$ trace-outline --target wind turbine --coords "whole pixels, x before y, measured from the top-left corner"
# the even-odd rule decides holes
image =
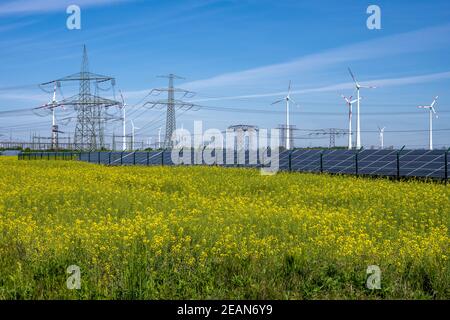
[[[125,102],[124,103],[124,99],[121,89],[120,92],[122,103],[121,110],[122,108],[122,125],[123,133],[122,131],[123,141],[122,150],[125,151],[126,151],[126,106],[127,106]]]
[[[131,151],[134,151],[135,137],[135,129],[141,129],[136,127],[135,128],[133,120],[130,120],[132,128],[132,138],[131,147]]]
[[[55,109],[58,103],[56,99],[56,92],[57,86],[55,82],[54,89],[51,105],[52,117],[52,148],[54,148],[57,146],[58,134],[58,127],[56,124]]]
[[[148,148],[151,148],[151,144],[152,138],[150,137],[148,137],[147,144]]]
[[[384,149],[384,131],[386,127],[381,128],[378,126],[379,131],[380,147],[382,149]]]
[[[52,113],[52,134],[51,138],[52,148],[56,147],[58,143],[58,133],[61,133],[58,129],[58,125],[56,124],[56,120],[55,109],[59,106],[65,108],[61,105],[59,105],[57,99],[56,100],[57,83],[55,83],[53,92],[52,101],[49,103],[45,104],[40,107],[36,108],[37,109],[50,109]]]
[[[356,132],[356,148],[359,149],[361,148],[361,137],[360,132],[361,134],[360,125],[360,90],[361,88],[368,89],[374,89],[377,87],[371,86],[364,86],[360,85],[350,68],[348,68],[348,70],[355,84],[355,85],[357,92],[357,117]]]
[[[345,100],[347,105],[349,108],[349,123],[348,142],[348,149],[351,150],[352,148],[352,107],[354,103],[360,100],[360,98],[353,100],[352,101],[352,96],[348,97],[348,98],[343,95],[340,96]]]
[[[432,122],[433,118],[433,113],[438,119],[438,116],[434,107],[437,101],[438,97],[437,95],[430,106],[418,106],[418,108],[425,109],[429,109],[429,150],[433,150],[433,126]]]
[[[289,81],[288,92],[286,97],[282,99],[275,101],[270,105],[274,105],[284,101],[286,101],[286,149],[288,150],[291,148],[290,143],[290,114],[289,109],[291,100],[295,105],[297,103],[290,97],[291,87],[291,81]]]

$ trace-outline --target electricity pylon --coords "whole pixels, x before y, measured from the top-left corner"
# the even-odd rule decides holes
[[[349,133],[347,130],[343,129],[332,128],[328,128],[328,129],[315,130],[314,134],[313,132],[308,135],[324,135],[324,136],[328,135],[329,137],[329,148],[334,148],[336,145],[336,137],[339,137],[348,135]]]
[[[151,101],[145,103],[145,105],[152,105],[152,107],[163,106],[167,107],[166,120],[166,129],[164,142],[163,147],[167,149],[173,148],[174,144],[173,134],[176,129],[176,109],[182,109],[189,110],[193,108],[199,107],[198,105],[180,100],[175,99],[175,94],[182,94],[182,98],[186,97],[191,98],[196,94],[190,91],[174,87],[174,79],[185,79],[174,74],[168,74],[170,75],[160,76],[159,77],[169,79],[169,84],[168,88],[161,88],[153,89],[150,94],[156,93],[157,96],[163,92],[167,92],[168,96],[167,100]]]
[[[41,84],[41,88],[49,84],[78,81],[79,83],[79,94],[58,102],[58,105],[64,105],[66,108],[72,106],[77,112],[77,121],[75,131],[74,143],[76,149],[90,151],[102,148],[104,141],[104,125],[106,118],[103,111],[108,107],[119,106],[122,104],[117,101],[103,98],[95,94],[91,95],[91,86],[94,85],[98,88],[99,84],[109,82],[113,91],[115,84],[115,78],[92,73],[89,70],[89,64],[86,47],[84,45],[81,72],[56,80]]]

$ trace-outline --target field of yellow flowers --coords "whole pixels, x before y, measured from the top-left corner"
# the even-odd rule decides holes
[[[21,161],[8,157],[0,157],[0,299],[333,299],[450,299],[450,275],[449,260],[450,188],[444,185],[414,181],[400,182],[377,179],[294,173],[281,173],[275,176],[261,176],[258,170],[240,168],[192,167],[109,167],[73,161]],[[381,290],[366,289],[367,270],[368,265],[377,265],[381,270]],[[81,290],[69,290],[66,285],[69,265],[78,265],[81,271]]]

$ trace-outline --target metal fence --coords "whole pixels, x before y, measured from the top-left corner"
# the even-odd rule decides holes
[[[286,171],[309,172],[339,174],[345,174],[392,177],[396,178],[411,177],[441,179],[447,182],[449,162],[448,156],[449,150],[436,150],[432,151],[422,150],[363,150],[359,151],[349,150],[330,150],[298,149],[290,151],[282,151],[279,156],[279,170]],[[26,160],[37,160],[41,159],[52,160],[70,160],[75,159],[87,162],[108,165],[166,165],[170,166],[174,164],[170,150],[166,151],[138,152],[92,152],[70,153],[23,153],[19,155],[19,159]],[[228,150],[221,150],[211,155],[218,160],[211,164],[229,167],[267,167],[260,158],[258,152],[255,156],[249,152],[241,153],[234,151],[227,155]],[[202,156],[196,158],[196,152],[191,150],[191,159],[201,159],[197,162],[191,161],[198,165],[206,165],[212,162],[206,163]],[[221,164],[219,158],[224,159]],[[192,163],[183,163],[187,166]],[[219,157],[221,151],[223,157]]]
[[[74,152],[32,152],[30,153],[19,153],[18,155],[18,159],[21,160],[78,160],[80,155],[80,153]]]

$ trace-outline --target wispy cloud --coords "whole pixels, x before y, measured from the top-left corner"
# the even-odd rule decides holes
[[[387,87],[402,86],[418,84],[438,81],[439,80],[450,79],[450,71],[437,73],[405,77],[393,78],[377,79],[364,82],[364,84],[374,86],[381,89]],[[200,103],[198,102],[223,101],[230,100],[253,99],[273,97],[279,97],[285,95],[287,91],[279,91],[273,92],[246,95],[226,96],[209,98],[193,99],[190,102]],[[331,85],[314,87],[305,89],[294,90],[290,91],[292,95],[299,94],[317,93],[324,92],[338,92],[342,90],[353,89],[355,84],[352,82],[345,82]],[[126,99],[136,99],[141,98],[150,92],[150,89],[146,90],[128,91],[123,93]]]
[[[29,104],[31,109],[32,108],[37,107],[41,104],[43,104],[50,99],[48,94],[40,93],[41,94],[32,93],[29,91],[23,90],[19,90],[21,91],[0,92],[0,98],[5,105],[5,101],[12,101],[15,103],[20,102],[24,102]]]
[[[0,32],[2,32],[14,30],[29,26],[37,22],[38,21],[25,21],[21,22],[18,22],[4,25],[0,25]]]
[[[431,82],[444,79],[450,79],[450,71],[446,72],[406,77],[383,79],[378,79],[365,82],[364,84],[375,86],[379,88],[386,87],[401,86]],[[318,87],[291,91],[291,94],[301,94],[339,91],[354,88],[354,82],[346,82],[332,85]],[[286,92],[273,92],[269,93],[248,95],[232,96],[223,97],[199,99],[191,102],[219,101],[224,100],[249,99],[281,96],[286,94]]]
[[[69,0],[10,0],[0,4],[0,15],[28,14],[48,12],[51,12],[59,10],[65,10],[67,6],[72,4],[76,4],[81,7],[89,7],[94,6],[109,5],[113,3],[136,1],[134,0],[75,0],[77,1]]]
[[[450,34],[450,25],[446,25],[423,29],[405,33],[394,35],[328,50],[324,52],[308,55],[289,62],[265,66],[247,70],[223,74],[206,79],[189,82],[184,84],[185,87],[194,90],[209,88],[217,88],[227,86],[234,86],[238,84],[246,83],[251,84],[257,81],[270,79],[276,77],[292,75],[307,71],[314,70],[332,65],[391,56],[402,54],[418,52],[430,50],[436,50],[443,46],[450,46],[450,39],[447,34]]]

